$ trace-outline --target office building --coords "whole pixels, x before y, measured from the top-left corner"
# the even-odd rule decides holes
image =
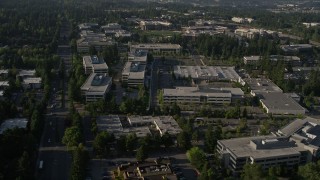
[[[78,25],[79,30],[90,30],[94,29],[98,27],[98,24],[96,23],[83,23]]]
[[[8,69],[0,69],[0,78],[4,79],[8,77],[9,71]]]
[[[281,92],[262,92],[258,94],[262,107],[265,109],[266,113],[276,115],[301,115],[305,114],[306,110],[297,102],[289,96]]]
[[[292,44],[290,45],[281,45],[280,47],[284,52],[286,54],[293,54],[300,53],[311,52],[312,48],[312,45],[310,44]]]
[[[251,164],[255,163],[260,165],[265,170],[271,167],[280,166],[286,166],[289,170],[300,164],[307,162],[310,158],[309,151],[303,147],[291,140],[287,137],[278,137],[271,135],[269,136],[262,136],[252,137],[236,138],[224,140],[218,140],[217,144],[217,151],[222,159],[222,163],[225,168],[229,168],[235,175],[240,175],[244,165],[247,163]]]
[[[133,133],[138,137],[144,137],[153,133],[159,133],[161,137],[164,133],[168,133],[174,137],[182,131],[182,130],[172,116],[154,116],[156,117],[148,116],[129,116],[125,118],[120,119],[119,115],[109,115],[105,116],[101,116],[97,117],[97,123],[98,131],[107,131],[110,133],[114,134],[117,139],[122,135],[127,135]]]
[[[18,75],[17,73],[17,77],[19,77],[23,79],[23,78],[32,77],[36,77],[36,70],[19,70]]]
[[[177,79],[186,78],[191,78],[195,81],[200,81],[204,80],[209,81],[216,81],[223,80],[223,81],[227,80],[235,82],[242,82],[241,78],[235,70],[234,67],[213,66],[174,66],[174,74]]]
[[[139,24],[142,31],[143,30],[166,30],[170,28],[172,24],[173,23],[162,21],[157,21],[149,20],[151,21],[144,20],[142,22],[141,20]]]
[[[23,78],[22,84],[21,82],[23,88],[26,89],[40,89],[42,84],[42,78],[40,77],[25,77],[27,78]]]
[[[145,64],[147,63],[147,59],[148,51],[144,51],[140,50],[141,51],[129,52],[128,55],[128,61],[136,63]]]
[[[283,92],[282,89],[275,84],[269,79],[263,78],[247,78],[249,79],[245,79],[245,83],[250,87],[251,91],[252,92],[250,92],[252,96],[255,96],[260,93],[269,92]]]
[[[276,132],[272,135],[264,136],[250,137],[236,138],[224,140],[218,140],[217,147],[217,151],[219,154],[224,167],[229,168],[235,175],[239,175],[246,163],[252,164],[255,163],[260,165],[265,170],[271,167],[280,166],[284,166],[288,169],[292,169],[297,166],[305,164],[310,161],[317,160],[320,156],[320,152],[319,148],[320,144],[320,120],[308,117],[303,119],[297,119]]]
[[[138,62],[132,62],[130,61],[126,63],[122,72],[122,82],[128,85],[129,86],[133,86],[144,85],[145,79],[145,71],[146,65],[142,63]]]
[[[146,179],[159,180],[165,179],[170,180],[177,180],[176,176],[171,169],[169,165],[171,163],[166,163],[154,161],[150,162],[145,162],[133,163],[123,164],[117,168],[118,174],[121,174],[121,177],[126,180],[133,179],[143,179],[148,180]]]
[[[103,74],[92,73],[81,87],[81,91],[83,96],[85,96],[86,102],[91,102],[96,101],[100,99],[105,99],[107,93],[110,91],[112,83],[112,77],[109,77]]]
[[[85,74],[95,73],[102,74],[108,74],[108,66],[102,57],[98,58],[95,54],[94,56],[84,56],[83,59],[83,65],[85,70]]]
[[[235,100],[238,99],[243,98],[244,94],[244,92],[239,88],[219,88],[201,89],[198,87],[177,87],[174,89],[163,89],[163,102],[166,103],[196,103],[200,104],[204,103],[213,104],[229,104]]]
[[[259,61],[261,58],[261,56],[244,56],[243,59],[244,64],[253,65],[257,65]]]
[[[174,44],[162,43],[160,44],[140,44],[132,45],[130,46],[130,50],[131,52],[143,50],[144,51],[152,52],[157,53],[171,54],[171,53],[175,54],[179,54],[180,53],[182,48],[181,47],[179,44]]]
[[[96,47],[94,48],[98,51],[102,51],[105,47],[114,45],[115,43],[115,41],[110,37],[106,37],[105,34],[101,33],[96,33],[92,31],[81,31],[80,35],[81,37],[81,38],[77,40],[77,51],[80,53],[88,53],[91,46]]]
[[[27,127],[28,120],[25,118],[16,118],[12,119],[8,119],[3,122],[2,123],[0,126],[0,134],[3,134],[6,130],[10,129],[19,128],[26,129]]]

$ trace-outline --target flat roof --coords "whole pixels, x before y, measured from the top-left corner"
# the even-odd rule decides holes
[[[201,96],[216,97],[227,97],[231,98],[233,94],[232,93],[232,92],[237,94],[234,95],[244,95],[243,91],[239,88],[228,88],[204,89],[200,89],[197,87],[177,87],[174,89],[163,89],[163,96],[190,96],[197,97]]]
[[[307,151],[302,148],[297,146],[294,141],[289,141],[289,137],[276,137],[271,135],[269,136],[246,137],[242,138],[236,138],[224,140],[219,140],[219,143],[223,145],[228,151],[234,155],[239,158],[251,157],[257,160],[263,158],[263,159],[268,158],[278,157],[292,155],[300,155],[300,151]]]
[[[281,92],[268,92],[270,93],[261,92],[260,94],[259,92],[260,101],[262,101],[265,106],[271,111],[274,109],[275,110],[287,110],[294,111],[294,110],[298,111],[305,110],[302,106],[290,97],[285,94]]]
[[[106,76],[103,74],[91,73],[90,75],[85,82],[81,87],[82,92],[83,91],[86,91],[86,94],[95,93],[105,93],[106,91],[112,83],[112,77]]]
[[[0,69],[0,75],[3,74],[8,74],[9,70],[7,69]]]
[[[260,60],[261,56],[244,56],[243,58],[246,60],[252,61],[256,61]]]
[[[9,81],[0,81],[0,87],[8,87],[9,85]]]
[[[133,116],[128,116],[127,118],[130,124],[130,125],[137,124],[142,124],[142,123],[144,124],[153,123],[154,119],[152,116],[139,116],[135,115]]]
[[[250,87],[251,91],[255,93],[266,92],[282,92],[281,88],[279,87],[270,80],[265,78],[247,78],[249,79],[245,79],[245,81],[248,85]]]
[[[100,58],[95,55],[93,56],[83,56],[83,62],[84,62],[86,66],[92,66],[94,70],[95,69],[108,69],[108,66],[102,57],[100,57]]]
[[[0,134],[3,134],[3,132],[9,129],[20,128],[26,128],[27,126],[28,120],[25,118],[15,118],[13,119],[8,119],[3,122],[0,126]]]
[[[139,63],[135,62],[126,62],[126,63],[123,70],[122,74],[126,74],[128,75],[128,79],[144,79],[145,75],[145,71],[146,65],[142,64],[138,62]]]
[[[108,115],[104,116],[98,116],[96,119],[98,130],[99,131],[106,131],[110,133],[116,134],[117,133],[121,133],[123,132],[123,128],[119,117],[118,115]]]
[[[157,116],[159,117],[155,117],[154,122],[161,132],[162,134],[169,133],[171,135],[176,135],[183,131],[182,130],[176,121],[172,116]]]
[[[35,76],[36,72],[36,70],[20,70],[18,74],[18,76]]]
[[[179,44],[163,43],[156,43],[154,44],[152,43],[148,44],[141,44],[131,45],[131,48],[140,49],[181,49],[181,46]]]
[[[23,81],[24,84],[37,84],[41,83],[42,78],[40,77],[26,77],[28,78],[24,78]]]

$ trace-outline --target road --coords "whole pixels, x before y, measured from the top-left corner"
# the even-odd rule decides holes
[[[66,81],[67,77],[64,78],[64,80],[60,80],[57,76],[52,82],[52,86],[55,91],[52,91],[51,98],[48,103],[49,108],[46,115],[43,133],[40,141],[39,150],[36,168],[36,179],[45,180],[65,180],[69,179],[70,170],[72,159],[71,154],[67,150],[67,149],[61,142],[64,133],[65,127],[65,121],[69,111],[66,107],[70,107],[68,105],[64,105],[67,103],[67,98],[65,94],[67,91],[67,83]],[[70,26],[68,22],[64,21],[61,29],[59,43],[57,51],[57,55],[64,61],[65,65],[65,70],[68,72],[72,67],[71,58],[72,56],[71,49],[65,37],[68,37]],[[64,98],[62,98],[61,106],[57,104],[59,104],[61,100],[58,99],[58,94],[57,92],[62,90]],[[39,169],[40,161],[43,161],[43,168]],[[62,81],[62,83],[58,82]]]
[[[160,59],[155,58],[151,66],[151,74],[150,87],[149,108],[149,109],[153,108],[157,106],[157,98],[158,82],[158,72],[159,68],[158,68],[160,60]]]

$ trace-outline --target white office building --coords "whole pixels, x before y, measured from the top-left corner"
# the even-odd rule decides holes
[[[104,59],[100,57],[100,58],[95,55],[93,56],[84,56],[83,59],[83,65],[85,70],[85,74],[95,73],[102,74],[108,74],[108,66],[104,60]]]
[[[112,83],[112,77],[106,76],[103,74],[92,73],[88,78],[85,83],[81,86],[81,91],[83,96],[85,96],[86,102],[91,102],[96,101],[100,99],[105,99],[107,93],[110,91]]]
[[[166,103],[196,103],[203,104],[201,103],[218,104],[229,104],[234,101],[232,100],[243,98],[244,94],[244,92],[239,88],[219,88],[201,89],[198,87],[177,87],[174,89],[163,89],[163,102]]]

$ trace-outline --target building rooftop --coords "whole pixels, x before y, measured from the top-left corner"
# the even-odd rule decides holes
[[[103,58],[99,58],[95,55],[93,56],[85,56],[84,55],[83,60],[86,66],[92,66],[94,70],[95,69],[108,69],[108,65],[106,63]]]
[[[145,71],[146,65],[142,64],[138,62],[127,62],[124,67],[122,74],[126,74],[128,75],[128,79],[144,79],[145,75]]]
[[[129,52],[128,55],[128,60],[134,62],[144,62],[144,64],[147,60],[147,57],[148,51],[139,50],[134,52]]]
[[[279,109],[284,111],[287,110],[294,110],[298,111],[305,110],[301,105],[292,99],[292,98],[281,92],[260,92],[258,95],[260,99],[267,108],[271,111],[273,110],[271,109],[279,110]]]
[[[151,43],[153,44],[141,44],[131,45],[131,47],[137,49],[137,48],[140,49],[162,49],[160,48],[165,49],[181,49],[181,46],[178,44],[171,44],[167,43],[155,44]]]
[[[9,81],[0,81],[0,87],[9,87]]]
[[[280,48],[285,52],[298,52],[302,50],[307,50],[312,48],[312,45],[310,44],[294,44],[290,45],[281,45]]]
[[[248,85],[250,88],[253,95],[257,94],[255,93],[268,92],[284,92],[279,87],[270,80],[269,79],[261,78],[248,78],[250,79],[245,79],[245,81]]]
[[[151,124],[154,122],[154,118],[151,116],[128,116],[128,119],[127,117],[129,124],[133,126],[134,125],[139,124],[143,125],[142,124],[146,125]]]
[[[251,157],[255,159],[265,158],[269,158],[282,156],[295,155],[299,155],[301,150],[305,150],[297,145],[296,145],[294,141],[290,141],[288,137],[276,137],[271,135],[269,136],[263,136],[251,137],[237,138],[225,140],[220,140],[219,142],[226,147],[227,150],[234,155],[239,158],[244,157]]]
[[[205,79],[209,78],[212,79],[225,80],[229,80],[238,82],[240,78],[240,77],[234,69],[234,67],[213,66],[212,66],[174,66],[174,73],[176,77],[185,78],[191,77],[193,79]]]
[[[123,128],[119,117],[118,115],[109,115],[105,116],[98,116],[96,119],[98,130],[99,131],[106,131],[110,133],[117,134],[117,133],[121,133],[123,132]]]
[[[20,128],[26,128],[27,126],[28,120],[25,118],[17,118],[13,119],[8,119],[3,122],[0,127],[0,134],[1,134],[5,133],[3,132],[9,129]]]
[[[232,96],[231,92],[227,92],[221,91],[212,90],[213,91],[209,92],[210,90],[202,91],[197,87],[177,87],[174,89],[163,89],[163,96],[192,96],[196,97],[203,96],[211,96],[218,97],[216,96],[223,97],[227,97],[231,98]]]
[[[90,75],[85,82],[81,87],[81,89],[82,91],[86,91],[86,94],[90,94],[91,92],[96,94],[97,93],[105,93],[107,90],[110,85],[111,87],[112,81],[112,77],[106,76],[102,74],[92,73]]]
[[[168,133],[171,135],[176,135],[183,131],[182,130],[178,124],[172,116],[159,116],[154,119],[155,126],[156,125],[158,130],[159,130],[161,135],[165,135],[163,134]]]
[[[287,136],[293,135],[293,138],[297,139],[303,143],[307,145],[310,145],[319,147],[320,145],[320,120],[318,119],[313,118],[309,117],[307,117],[303,119],[297,119],[287,125],[278,131],[277,134]]]
[[[0,75],[4,74],[8,74],[9,72],[9,70],[7,69],[0,69]]]
[[[24,78],[23,81],[24,84],[37,84],[41,83],[42,79],[41,77],[26,77],[28,78]]]
[[[83,24],[79,24],[78,27],[80,30],[86,29],[90,29],[96,27],[98,27],[98,24],[96,23],[81,23]]]
[[[17,76],[23,77],[26,76],[30,77],[34,77],[36,73],[36,70],[20,70]]]
[[[260,60],[261,56],[244,56],[244,59],[250,61],[256,61]]]

